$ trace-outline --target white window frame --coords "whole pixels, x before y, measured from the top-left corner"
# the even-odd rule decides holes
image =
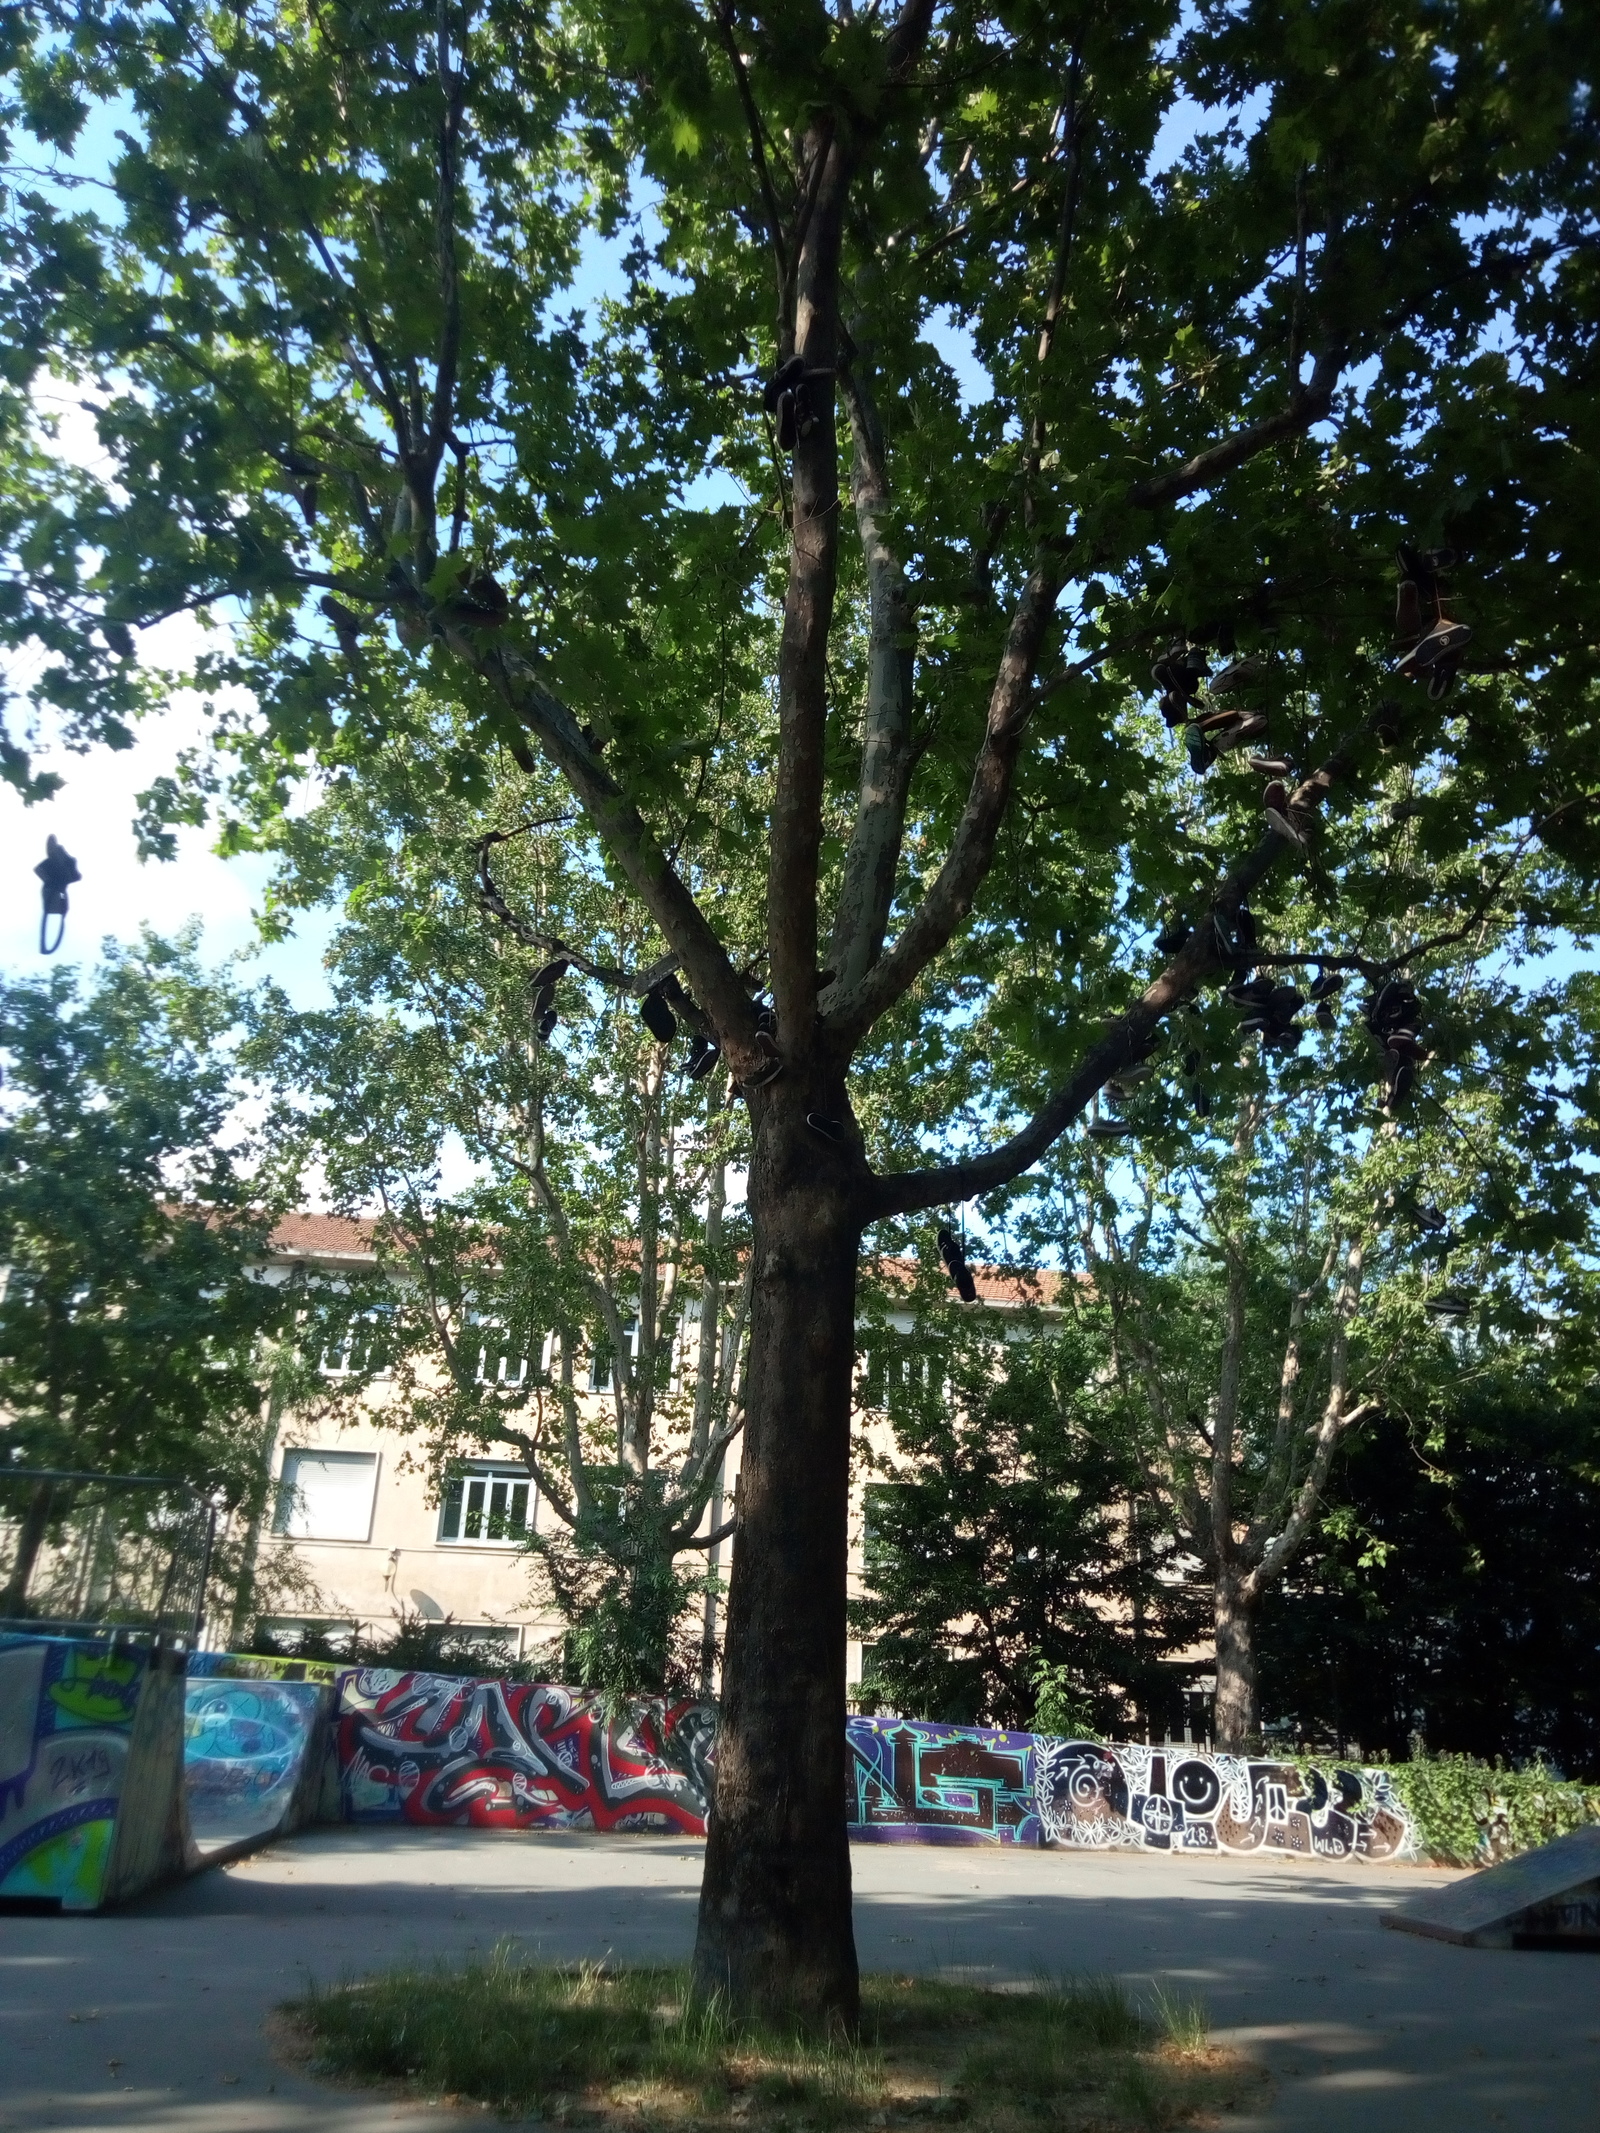
[[[445,1548],[521,1549],[534,1528],[538,1501],[536,1484],[526,1470],[504,1462],[476,1461],[465,1463],[460,1471],[446,1476],[442,1490],[435,1545]],[[484,1531],[498,1516],[504,1520],[515,1516],[517,1493],[523,1492],[527,1521],[520,1529],[512,1525],[497,1535]],[[503,1506],[496,1514],[495,1497],[498,1490],[504,1490]],[[467,1529],[476,1524],[476,1533]]]
[[[610,1393],[615,1389],[616,1369],[616,1357],[608,1358],[604,1379],[599,1376],[599,1364],[604,1345],[602,1337],[598,1335],[591,1346],[587,1388],[592,1393]],[[638,1352],[639,1323],[636,1313],[625,1321],[623,1329],[626,1357],[630,1363],[636,1361]]]
[[[347,1377],[364,1369],[366,1357],[375,1343],[370,1336],[363,1342],[359,1330],[365,1327],[376,1328],[389,1323],[393,1316],[392,1307],[380,1305],[353,1315],[346,1323],[341,1333],[324,1347],[319,1365],[320,1374],[326,1377]],[[392,1374],[392,1366],[386,1361],[370,1373],[375,1381],[387,1380]]]

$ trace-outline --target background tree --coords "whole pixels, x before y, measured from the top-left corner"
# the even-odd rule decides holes
[[[135,951],[109,947],[91,985],[72,967],[0,985],[0,1264],[0,1398],[6,1455],[13,1465],[111,1475],[157,1474],[243,1504],[259,1486],[262,1413],[269,1379],[305,1379],[295,1334],[316,1358],[323,1310],[304,1283],[259,1278],[274,1214],[293,1193],[294,1179],[242,1123],[240,1103],[250,1091],[234,1056],[247,1003],[239,991],[200,970],[193,933],[167,944],[147,934]],[[26,1614],[32,1575],[51,1524],[71,1514],[71,1490],[38,1483],[23,1502],[0,1615]]]
[[[1332,1482],[1333,1504],[1281,1588],[1267,1599],[1260,1623],[1261,1700],[1295,1739],[1358,1743],[1362,1751],[1405,1759],[1419,1736],[1429,1750],[1525,1763],[1541,1755],[1571,1779],[1600,1780],[1600,1484],[1593,1396],[1526,1362],[1507,1378],[1477,1375],[1468,1356],[1459,1390],[1421,1431],[1397,1416],[1376,1421],[1342,1449]]]
[[[560,1527],[532,1538],[543,1580],[571,1628],[565,1664],[585,1684],[618,1696],[690,1687],[704,1672],[703,1632],[690,1610],[706,1590],[708,1556],[732,1531],[720,1510],[725,1456],[740,1427],[738,1381],[748,1309],[737,1218],[727,1219],[728,1171],[749,1145],[706,1037],[675,1052],[640,1018],[645,994],[671,971],[645,962],[632,909],[597,873],[552,780],[530,796],[526,778],[455,805],[439,801],[414,749],[388,775],[338,787],[282,833],[279,902],[342,896],[345,916],[327,957],[336,1005],[322,1014],[294,1014],[283,1001],[258,1027],[252,1053],[300,1118],[302,1162],[316,1165],[341,1210],[377,1216],[376,1247],[390,1283],[384,1349],[393,1388],[381,1418],[413,1437],[438,1489],[463,1457],[490,1451],[525,1464]],[[596,1424],[582,1391],[607,1393],[610,1418]],[[658,990],[648,1003],[655,1020],[674,1012]]]
[[[1043,1682],[1057,1704],[1068,1694],[1078,1706],[1074,1726],[1117,1736],[1168,1702],[1161,1662],[1204,1627],[1197,1596],[1169,1577],[1173,1544],[1140,1510],[1141,1471],[1104,1428],[1105,1330],[1087,1312],[1056,1333],[1037,1320],[1014,1340],[943,1308],[898,1344],[875,1337],[867,1396],[892,1422],[896,1450],[868,1489],[863,1599],[851,1605],[852,1627],[870,1646],[863,1673],[863,1697],[919,1717],[1026,1728],[1037,1718]]]
[[[1166,747],[1142,699],[1153,652],[1178,719],[1210,643],[1259,655],[1288,808],[1335,842],[1384,732],[1415,762],[1442,748],[1464,771],[1455,798],[1493,823],[1523,817],[1589,867],[1589,736],[1595,117],[1577,41],[1509,0],[1364,12],[1060,8],[761,11],[601,0],[547,17],[520,4],[298,13],[141,0],[108,25],[94,5],[13,16],[16,160],[50,163],[96,105],[122,128],[104,206],[51,177],[16,196],[8,238],[7,627],[77,737],[126,730],[131,627],[189,605],[236,621],[198,677],[252,694],[254,712],[220,711],[244,825],[278,811],[307,759],[353,774],[406,736],[419,671],[472,722],[463,780],[494,750],[554,765],[750,1094],[753,1287],[740,1520],[728,1621],[722,1740],[695,1969],[701,1991],[850,2022],[857,2004],[843,1800],[844,1584],[856,1251],[865,1227],[998,1189],[1031,1166],[1175,1007],[1231,967],[1239,906],[1292,858],[1245,781],[1174,819]],[[925,1082],[867,1142],[875,1067],[942,1024],[962,977],[1037,1018],[1021,1074],[990,1077],[977,1143]],[[1381,708],[1395,539],[1466,549],[1453,589],[1477,633],[1465,716],[1408,681],[1403,715]],[[717,759],[728,647],[769,685],[764,748],[733,742],[718,859],[686,874],[673,857],[703,759]],[[52,460],[25,395],[45,359],[97,406],[105,475]],[[1193,925],[1158,964],[1102,945],[1126,887],[1185,895]],[[761,972],[723,928],[725,867],[765,862]],[[558,294],[610,242],[611,300],[580,317]],[[152,827],[207,800],[204,767],[154,796]],[[972,407],[928,339],[944,321],[970,355]],[[771,984],[776,1030],[762,1028],[753,977]]]
[[[1597,1183],[1584,1158],[1595,1142],[1588,978],[1521,985],[1506,966],[1539,941],[1480,907],[1429,955],[1385,954],[1372,937],[1348,956],[1280,932],[1276,953],[1230,1003],[1184,1020],[1184,1080],[1114,1083],[1088,1136],[1059,1155],[1068,1248],[1109,1317],[1117,1409],[1104,1426],[1118,1434],[1131,1418],[1149,1492],[1211,1590],[1217,1666],[1217,1742],[1237,1751],[1260,1737],[1254,1637],[1260,1608],[1317,1528],[1342,1442],[1369,1419],[1406,1418],[1422,1433],[1484,1376],[1536,1368],[1553,1339],[1570,1343],[1590,1320]],[[1397,998],[1395,970],[1420,968],[1404,1018],[1424,1061],[1397,1084],[1393,1043],[1373,1035],[1374,1003]],[[1360,979],[1357,993],[1327,992],[1314,1018],[1285,977],[1317,963],[1328,987]],[[1468,849],[1454,862],[1472,897],[1511,874]],[[1415,911],[1390,916],[1390,948],[1414,934]],[[1392,1427],[1381,1439],[1392,1452],[1405,1441]]]

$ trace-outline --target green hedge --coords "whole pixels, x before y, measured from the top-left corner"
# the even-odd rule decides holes
[[[1419,1851],[1438,1864],[1484,1867],[1525,1852],[1600,1818],[1600,1788],[1557,1779],[1541,1763],[1516,1771],[1461,1755],[1443,1754],[1389,1767],[1395,1791],[1415,1821]]]

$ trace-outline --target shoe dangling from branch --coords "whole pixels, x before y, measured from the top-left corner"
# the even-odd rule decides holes
[[[42,905],[39,944],[40,955],[52,955],[61,946],[69,905],[68,888],[82,879],[77,862],[52,834],[47,836],[47,857],[33,869],[42,884]],[[48,939],[49,921],[53,917],[59,921],[53,943]]]
[[[678,1033],[678,1021],[667,1001],[663,982],[646,993],[640,1003],[639,1014],[651,1034],[659,1043],[670,1044]]]
[[[977,1290],[975,1278],[965,1258],[962,1247],[949,1227],[941,1225],[937,1233],[938,1249],[950,1279],[962,1302],[971,1303],[977,1301]]]

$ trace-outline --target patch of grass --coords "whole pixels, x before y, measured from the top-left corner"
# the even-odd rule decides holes
[[[1040,1981],[1032,1991],[996,1991],[931,1978],[865,1977],[861,2036],[818,2039],[796,2030],[735,2020],[720,2003],[690,2005],[682,1970],[545,1966],[504,1947],[464,1969],[402,1970],[333,1990],[316,1990],[283,2010],[321,2073],[352,2080],[393,2084],[411,2094],[614,2130],[746,2126],[754,2133],[787,2133],[958,2120],[987,2133],[1036,2133],[1044,2124],[1071,2133],[1174,2126],[1233,2103],[1260,2080],[1256,2070],[1206,2044],[1203,2013],[1190,2005],[1160,2000],[1155,2022],[1145,2018],[1113,1980]]]

